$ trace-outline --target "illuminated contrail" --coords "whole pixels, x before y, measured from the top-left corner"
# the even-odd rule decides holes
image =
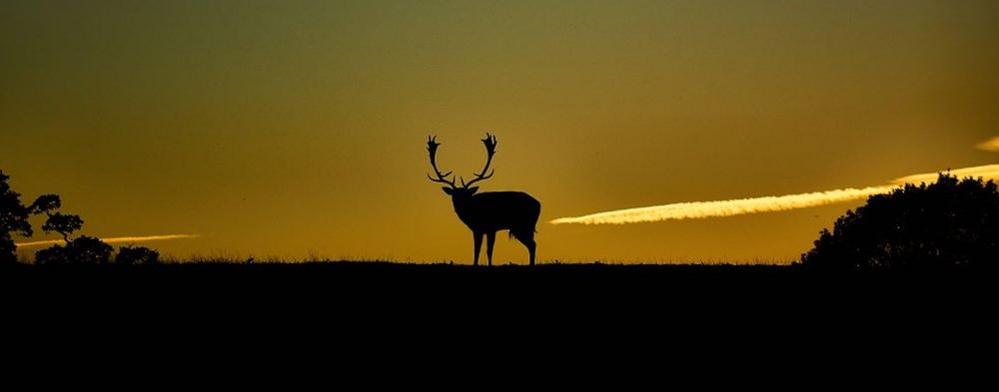
[[[553,224],[575,223],[590,224],[621,224],[718,217],[724,217],[757,213],[782,211],[812,207],[867,198],[872,195],[889,192],[893,186],[881,186],[858,189],[852,188],[821,192],[729,200],[701,202],[688,202],[604,212],[578,217],[561,218],[552,221]]]
[[[124,237],[102,238],[101,241],[111,244],[114,243],[131,243],[157,241],[185,239],[189,239],[198,238],[198,235],[188,234],[173,234],[171,235],[143,236],[141,237]],[[24,247],[47,246],[45,245],[63,244],[64,240],[48,240],[44,241],[39,241],[14,244],[19,248]]]
[[[553,224],[621,224],[664,221],[669,220],[698,219],[790,210],[807,208],[863,199],[873,195],[887,193],[905,183],[933,182],[938,178],[938,172],[912,175],[894,180],[891,185],[869,187],[860,189],[852,188],[809,193],[718,201],[676,203],[664,205],[611,211],[576,217],[559,218],[550,222]],[[999,179],[999,164],[950,170],[951,174],[960,177],[983,177],[987,179]]]

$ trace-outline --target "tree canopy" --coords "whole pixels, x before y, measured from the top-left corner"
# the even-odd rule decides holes
[[[13,239],[13,235],[19,235],[27,237],[32,235],[33,231],[28,219],[30,215],[30,210],[21,203],[20,194],[12,190],[8,182],[10,177],[6,175],[3,171],[0,171],[0,263],[16,261],[15,248]]]
[[[801,257],[805,266],[828,270],[921,270],[941,268],[990,266],[999,260],[999,194],[995,182],[969,178],[962,180],[948,174],[941,174],[935,183],[918,185],[908,184],[888,194],[871,196],[865,205],[847,213],[836,221],[832,231],[823,229],[813,249]]]

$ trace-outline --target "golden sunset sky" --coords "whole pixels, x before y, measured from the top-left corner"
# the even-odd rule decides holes
[[[543,203],[538,238],[541,261],[789,261],[808,249],[820,230],[859,201],[799,210],[719,218],[619,225],[551,225],[548,220],[625,208],[878,186],[911,174],[999,163],[999,154],[974,147],[999,134],[999,1],[538,1],[7,1],[0,2],[0,166],[28,201],[42,193],[61,194],[66,212],[82,214],[85,234],[106,237],[196,234],[200,237],[147,243],[169,255],[310,257],[469,262],[473,240],[438,186],[427,181],[426,135],[439,135],[441,166],[467,177],[481,167],[484,154],[480,140],[488,130],[499,136],[495,178],[481,183],[483,190],[523,190]],[[496,250],[497,262],[527,262],[524,248],[502,235]]]

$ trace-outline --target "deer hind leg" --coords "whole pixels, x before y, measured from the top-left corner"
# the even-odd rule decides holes
[[[487,242],[487,252],[488,264],[490,267],[492,266],[494,245],[496,237],[496,232],[494,231],[486,234]]]
[[[530,264],[531,266],[535,265],[536,251],[536,243],[534,239],[534,233],[532,228],[526,231],[511,232],[514,237],[518,239],[521,243],[525,245],[529,251],[530,255]]]
[[[474,266],[478,266],[479,261],[479,257],[481,249],[483,233],[477,232],[473,232],[474,248]]]

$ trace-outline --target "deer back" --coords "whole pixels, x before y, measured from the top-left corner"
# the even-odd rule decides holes
[[[455,210],[460,219],[470,228],[477,231],[491,231],[507,229],[521,229],[529,227],[533,229],[539,218],[541,205],[538,201],[528,194],[521,192],[485,192],[473,195],[465,199],[454,198]]]

